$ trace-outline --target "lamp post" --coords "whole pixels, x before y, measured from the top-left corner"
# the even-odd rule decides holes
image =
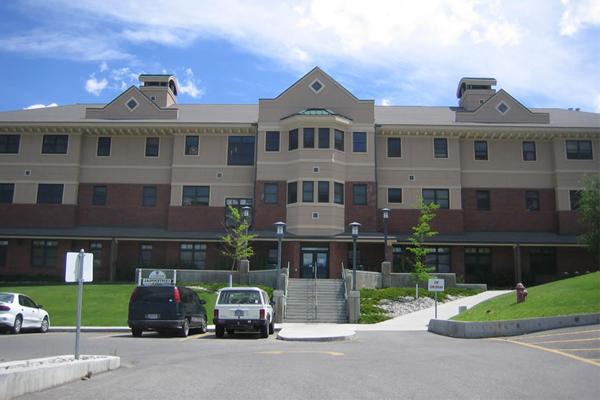
[[[388,239],[387,241],[388,233],[388,224],[390,208],[384,208],[380,211],[382,211],[383,220],[384,224],[384,261],[388,261],[388,254],[387,247]]]
[[[357,268],[356,261],[356,243],[358,235],[359,228],[361,224],[357,222],[353,222],[349,224],[351,226],[351,230],[353,241],[353,262],[352,285],[352,290],[356,292],[356,272]]]
[[[247,206],[244,206],[242,209],[242,213],[244,220],[244,221],[246,224],[245,234],[246,236],[248,235],[249,221],[249,216],[251,207]],[[245,242],[245,251],[247,250],[248,244],[247,239]],[[247,255],[246,258],[247,260]]]
[[[286,222],[279,221],[273,224],[276,225],[277,232],[276,230],[278,241],[277,266],[277,272],[281,274],[281,270],[282,248],[282,241],[284,233],[284,227],[286,226]]]

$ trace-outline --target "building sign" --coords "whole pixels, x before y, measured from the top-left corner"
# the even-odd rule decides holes
[[[152,286],[171,285],[175,285],[175,275],[174,270],[140,270],[140,276],[138,282],[139,286]]]
[[[429,279],[428,282],[428,290],[432,292],[439,292],[444,291],[444,286],[445,282],[444,279]]]

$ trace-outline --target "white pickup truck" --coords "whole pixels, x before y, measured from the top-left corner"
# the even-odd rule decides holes
[[[215,334],[217,338],[223,337],[225,332],[232,334],[236,331],[259,331],[262,338],[268,338],[269,334],[274,334],[274,323],[273,308],[270,302],[268,294],[263,290],[257,287],[229,287],[218,290],[214,311]]]

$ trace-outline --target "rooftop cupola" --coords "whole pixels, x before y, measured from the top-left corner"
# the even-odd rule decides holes
[[[497,85],[496,79],[492,78],[480,78],[464,77],[459,82],[457,90],[457,97],[459,100],[459,106],[465,110],[463,111],[473,111],[480,107],[480,105],[484,103],[496,93],[496,90],[492,87]]]
[[[140,90],[158,106],[164,108],[176,104],[176,99],[178,92],[176,80],[174,76],[170,75],[159,75],[143,74],[139,76],[140,83]]]

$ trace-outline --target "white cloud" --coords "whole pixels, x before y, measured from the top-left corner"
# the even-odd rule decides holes
[[[574,35],[580,30],[588,26],[600,25],[600,1],[596,0],[578,0],[574,1],[568,0],[561,0],[565,8],[564,12],[562,13],[559,26],[561,35],[570,36]]]
[[[392,101],[388,98],[382,98],[380,102],[381,105],[384,106],[388,106],[392,105]]]
[[[86,79],[85,86],[85,90],[89,93],[99,96],[104,89],[108,86],[108,82],[104,77],[100,80],[96,79],[96,78],[93,73],[87,81]]]
[[[179,85],[179,92],[190,96],[193,98],[198,98],[204,95],[204,90],[198,87],[196,82],[194,78],[194,74],[191,68],[187,68],[185,71],[185,80],[180,81],[178,87]]]
[[[56,107],[59,105],[56,103],[51,103],[47,105],[41,104],[34,104],[24,108],[24,110],[28,110],[46,108],[52,107]]]
[[[100,72],[104,72],[105,71],[109,69],[107,68],[109,68],[107,63],[103,61],[100,65],[99,68],[100,68]]]

